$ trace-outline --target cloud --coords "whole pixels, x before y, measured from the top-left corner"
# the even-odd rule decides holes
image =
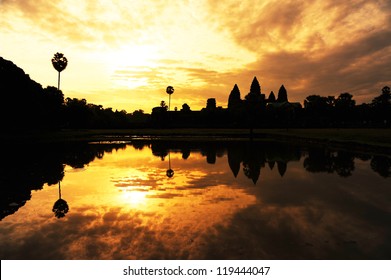
[[[167,85],[173,85],[176,90],[172,105],[181,109],[182,103],[188,103],[193,110],[205,107],[207,98],[214,97],[219,105],[226,107],[228,96],[235,83],[239,85],[243,97],[247,94],[253,77],[257,76],[266,95],[285,84],[291,101],[302,102],[308,94],[337,95],[343,92],[351,92],[358,103],[371,101],[380,91],[383,86],[391,84],[391,60],[390,51],[391,5],[388,0],[355,1],[319,0],[313,1],[293,0],[240,1],[180,1],[168,4],[163,0],[135,1],[81,1],[77,0],[61,1],[3,0],[0,5],[1,13],[0,23],[6,44],[2,48],[3,54],[14,53],[17,58],[23,57],[33,76],[40,72],[38,83],[49,79],[50,64],[45,70],[38,69],[39,61],[46,61],[46,49],[60,47],[71,60],[63,84],[68,96],[84,98],[88,95],[88,101],[130,112],[141,108],[148,112],[165,97],[164,90]],[[28,46],[35,49],[36,57],[27,56]]]
[[[326,47],[339,46],[345,42],[350,42],[366,35],[367,31],[382,30],[387,30],[389,9],[386,5],[387,1],[366,1],[344,2],[332,0],[326,1],[264,1],[260,4],[249,1],[243,1],[238,7],[235,1],[227,1],[221,2],[209,1],[210,12],[222,28],[230,30],[238,43],[255,51],[282,50],[288,51],[311,50]],[[310,47],[306,41],[314,42],[315,37],[320,38],[318,48]]]
[[[361,101],[367,101],[379,92],[383,86],[390,83],[391,70],[390,43],[390,22],[391,8],[388,1],[367,1],[343,2],[330,0],[326,1],[265,1],[256,4],[250,1],[243,1],[240,5],[236,5],[236,1],[227,1],[221,2],[209,1],[209,8],[214,16],[214,20],[219,23],[222,29],[230,31],[237,43],[257,53],[258,57],[256,62],[248,65],[247,70],[243,70],[243,78],[237,82],[242,84],[253,76],[258,76],[265,89],[266,95],[272,90],[276,91],[281,84],[285,84],[292,101],[302,102],[308,94],[335,95],[348,90]]]
[[[372,96],[379,93],[381,88],[385,85],[390,82],[391,66],[390,62],[391,58],[389,54],[391,49],[391,32],[378,32],[367,38],[364,38],[359,41],[348,44],[343,48],[339,48],[329,52],[318,58],[309,58],[305,52],[282,52],[265,55],[261,60],[251,66],[254,69],[262,69],[262,73],[266,73],[266,79],[265,83],[271,82],[276,89],[278,82],[286,85],[291,100],[303,101],[298,98],[312,94],[331,95],[338,95],[343,92],[349,92],[354,93],[355,98],[359,99],[361,95],[372,94]]]

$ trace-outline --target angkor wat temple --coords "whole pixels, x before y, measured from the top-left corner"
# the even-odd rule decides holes
[[[242,100],[239,88],[236,83],[228,97],[228,105],[226,109],[221,106],[216,106],[216,98],[209,98],[206,103],[206,107],[198,111],[192,111],[188,105],[184,104],[179,112],[178,110],[168,112],[165,106],[155,107],[152,112],[152,120],[155,125],[159,127],[186,127],[190,126],[197,127],[266,127],[291,125],[298,117],[302,108],[301,104],[297,102],[289,102],[286,88],[282,85],[279,90],[276,98],[272,90],[267,99],[265,94],[261,92],[261,86],[255,76],[250,87],[249,93]]]

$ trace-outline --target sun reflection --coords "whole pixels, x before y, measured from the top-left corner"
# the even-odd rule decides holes
[[[127,203],[132,206],[137,206],[141,205],[146,204],[147,200],[147,198],[148,190],[143,190],[137,189],[139,190],[134,190],[124,189],[126,190],[121,190],[122,195],[122,199]]]

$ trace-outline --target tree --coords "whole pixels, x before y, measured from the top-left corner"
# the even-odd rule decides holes
[[[326,103],[329,107],[333,107],[335,104],[336,100],[334,96],[328,96],[326,99]]]
[[[380,95],[380,96],[374,98],[372,102],[372,106],[376,107],[383,108],[391,106],[391,94],[390,87],[386,86],[382,88],[382,92]]]
[[[337,99],[335,101],[335,106],[337,109],[341,109],[346,110],[354,108],[356,102],[353,99],[353,95],[352,95],[349,93],[341,93]]]
[[[45,126],[46,125],[53,127],[59,126],[61,124],[61,120],[64,112],[64,97],[61,91],[56,88],[57,87],[49,86],[47,88],[43,89],[42,94],[40,110],[40,114],[42,117],[41,124]]]
[[[304,105],[305,109],[310,110],[317,111],[321,110],[322,111],[326,109],[330,106],[328,102],[328,98],[317,95],[309,95],[304,101]]]
[[[169,96],[169,100],[168,111],[170,111],[171,96],[174,92],[174,88],[172,86],[168,86],[166,89],[166,92]]]
[[[166,104],[164,100],[163,99],[160,103],[160,107],[167,111],[168,106]]]
[[[373,119],[378,122],[380,122],[387,126],[391,123],[391,94],[390,87],[386,86],[382,88],[382,92],[379,96],[374,98],[372,101],[371,106],[373,110],[372,115],[373,113]]]
[[[341,93],[334,101],[332,105],[334,105],[334,114],[333,114],[335,122],[340,124],[341,125],[347,125],[345,124],[350,123],[353,121],[357,121],[355,104],[356,104],[355,100],[353,100],[353,96],[349,93],[345,92],[347,93]]]
[[[382,88],[382,94],[390,95],[391,91],[389,86],[386,86]]]
[[[327,97],[316,95],[309,95],[304,101],[304,105],[306,118],[309,125],[314,125],[327,126],[331,125],[331,114],[334,108],[330,103],[330,99]]]
[[[284,102],[288,102],[287,93],[286,89],[285,89],[284,85],[281,85],[281,86],[278,92],[277,102],[281,103]]]
[[[56,88],[51,86],[46,87],[48,88],[43,89],[43,95],[44,101],[47,105],[49,107],[57,108],[61,107],[64,103],[64,96],[62,92]]]
[[[66,57],[61,53],[59,53],[57,52],[54,56],[51,61],[53,66],[58,72],[58,91],[60,88],[60,72],[61,72],[67,67],[68,61]]]
[[[182,106],[182,107],[181,111],[184,112],[190,112],[191,111],[190,106],[186,103],[185,102]]]

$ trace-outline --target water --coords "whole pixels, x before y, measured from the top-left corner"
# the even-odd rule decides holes
[[[2,167],[0,173],[0,255],[1,259],[391,259],[391,157],[315,147],[283,143],[228,141],[200,142],[136,141],[130,143],[80,143],[76,145],[55,145],[45,146],[27,145],[3,147]]]

